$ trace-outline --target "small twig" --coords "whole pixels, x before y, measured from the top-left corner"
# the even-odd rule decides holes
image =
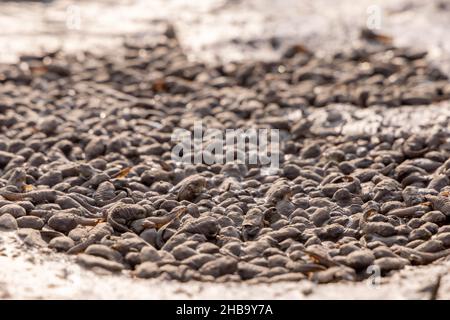
[[[442,276],[443,275],[439,274],[434,284],[432,285],[431,290],[430,296],[430,300],[437,300],[438,294],[438,292],[440,288]]]

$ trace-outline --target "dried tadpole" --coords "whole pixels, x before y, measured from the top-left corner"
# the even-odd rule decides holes
[[[100,212],[102,209],[95,206],[95,202],[92,198],[85,196],[82,194],[72,192],[67,195],[67,196],[71,198],[77,202],[89,212],[89,216],[93,217],[97,217],[101,216],[101,212]]]
[[[322,271],[328,269],[323,265],[315,263],[308,263],[297,261],[290,261],[286,264],[286,268],[293,272],[299,272],[305,274],[309,274],[313,272]]]
[[[418,251],[419,250],[403,247],[394,248],[394,252],[403,258],[409,260],[412,264],[419,265],[425,265],[435,261],[441,258],[446,257],[450,255],[450,248],[439,252],[433,252],[433,253]]]
[[[132,168],[130,167],[126,167],[128,168],[125,168],[121,170],[116,174],[113,175],[112,178],[117,179],[122,179],[126,177],[130,172]]]
[[[25,191],[24,188],[26,185],[26,171],[22,168],[16,168],[11,174],[8,181],[9,185],[12,185],[16,187]]]
[[[215,218],[206,216],[195,219],[192,219],[187,222],[186,225],[182,226],[177,233],[184,233],[201,234],[205,236],[206,238],[210,239],[215,238],[218,233],[220,229],[217,221]]]
[[[159,216],[147,217],[143,222],[144,229],[145,228],[154,228],[158,230],[159,229],[167,225],[174,220],[179,218],[188,211],[186,207],[175,207],[169,214],[165,216]]]
[[[343,266],[335,266],[329,268],[329,269],[313,273],[310,278],[312,282],[313,281],[320,283],[327,283],[339,281],[343,280],[348,281],[354,281],[356,277],[355,272],[352,268],[347,267]]]
[[[405,156],[413,158],[419,157],[426,153],[429,149],[428,144],[427,146],[425,137],[417,135],[412,135],[406,140],[402,146],[402,150],[405,155]]]
[[[6,199],[12,201],[20,201],[29,200],[36,204],[43,203],[49,203],[55,202],[56,198],[59,194],[64,195],[53,189],[39,189],[24,193],[16,193],[4,191],[0,191],[0,195]]]
[[[338,191],[342,189],[344,189],[350,192],[351,193],[357,194],[360,192],[361,188],[359,179],[356,178],[351,176],[339,176],[331,181],[331,182],[324,185],[321,190],[326,196],[331,197]]]
[[[85,149],[85,156],[87,160],[91,160],[96,158],[101,155],[103,155],[106,150],[106,144],[103,138],[97,137],[93,137],[86,146]]]
[[[187,212],[187,208],[183,207],[177,207],[172,210],[172,212],[165,216],[154,217],[150,217],[143,219],[142,223],[142,227],[146,229],[155,230],[156,234],[155,244],[161,249],[164,245],[165,240],[166,240],[175,234],[169,227],[174,222]]]
[[[87,254],[81,254],[77,256],[77,262],[81,265],[87,268],[102,268],[112,272],[118,272],[124,269],[124,266],[120,263],[108,260],[104,258]]]
[[[388,256],[384,257],[380,257],[374,261],[374,265],[379,267],[381,272],[384,274],[392,270],[399,270],[410,264],[410,262],[406,259],[396,256]]]
[[[27,241],[75,254],[85,252],[79,259],[95,268],[121,269],[96,258],[122,264],[140,276],[182,280],[225,281],[249,280],[253,282],[296,281],[314,273],[319,283],[351,279],[356,271],[360,280],[367,276],[366,266],[379,265],[383,273],[411,264],[426,263],[445,254],[450,245],[445,194],[449,192],[450,163],[447,147],[449,133],[440,122],[432,128],[423,127],[419,134],[395,131],[392,120],[382,124],[380,130],[372,134],[361,133],[346,134],[346,127],[362,119],[354,113],[361,106],[371,118],[374,109],[450,99],[450,86],[444,73],[423,59],[424,54],[382,45],[363,44],[361,48],[321,57],[299,47],[289,50],[280,61],[231,63],[213,67],[188,61],[172,31],[152,44],[138,42],[124,47],[124,55],[116,56],[107,54],[80,59],[60,53],[51,57],[54,65],[73,65],[77,72],[61,72],[50,65],[44,75],[33,74],[14,64],[0,72],[6,81],[0,103],[0,125],[4,131],[0,141],[0,195],[0,223],[5,228],[36,228]],[[279,149],[279,169],[269,169],[262,163],[182,163],[171,158],[172,134],[177,127],[193,132],[196,122],[206,118],[209,127],[224,130],[243,127],[280,129],[280,141],[270,146]],[[391,252],[399,246],[412,250],[412,262]],[[366,31],[364,37],[379,44],[383,37]],[[54,104],[32,103],[38,96]],[[217,138],[206,133],[209,147]],[[241,153],[232,147],[225,150],[229,154]],[[253,152],[253,140],[243,150]],[[43,65],[41,56],[35,66]]]
[[[367,28],[363,28],[365,29],[362,29],[360,34],[360,38],[366,40],[380,43],[386,45],[390,45],[393,41],[392,37],[379,33],[373,31],[373,30]]]
[[[442,196],[437,196],[427,195],[426,198],[431,204],[434,210],[437,210],[441,212],[446,216],[450,216],[450,199],[446,197]]]
[[[118,203],[118,204],[107,210],[106,215],[106,220],[116,231],[123,232],[132,232],[128,227],[128,222],[140,219],[145,218],[146,214],[145,208],[139,205],[133,204]]]
[[[362,270],[366,268],[371,265],[374,262],[375,258],[374,254],[369,250],[363,249],[365,250],[356,250],[347,255],[345,264],[350,267],[351,267],[356,270]]]
[[[0,215],[0,230],[16,230],[18,229],[18,225],[16,220],[11,214],[7,213]]]
[[[373,242],[380,242],[384,244],[389,247],[395,245],[404,245],[408,242],[408,238],[404,236],[400,235],[385,236],[381,236],[377,234],[366,234],[362,239],[362,240],[368,242],[366,243]]]
[[[394,236],[397,232],[392,224],[385,222],[369,222],[367,223],[366,223],[363,229],[363,233],[366,234],[376,234],[385,237]]]
[[[207,183],[206,178],[200,175],[194,175],[186,178],[179,182],[171,191],[176,193],[179,201],[185,200],[190,201],[194,200],[205,188]]]
[[[105,181],[101,183],[100,183],[96,191],[93,196],[94,199],[96,203],[99,207],[102,207],[119,201],[127,196],[126,192],[121,190],[117,195],[115,192],[115,188],[114,184],[109,181]]]
[[[79,211],[81,215],[88,217],[94,217],[99,216],[98,213],[94,213],[90,211],[84,206],[79,202],[68,196],[58,196],[55,202],[57,204],[63,209],[70,210],[77,210]],[[97,212],[97,209],[93,211]]]
[[[292,194],[291,189],[287,181],[283,180],[278,180],[267,190],[266,195],[266,205],[271,206],[275,206],[278,202],[282,200],[286,200],[290,198]]]
[[[333,260],[327,252],[322,248],[315,245],[311,246],[306,249],[300,250],[302,251],[313,259],[313,261],[319,264],[327,267],[331,267],[340,266],[341,264]]]
[[[89,246],[99,241],[104,237],[112,234],[113,233],[113,229],[112,228],[109,224],[105,223],[99,223],[90,230],[87,239],[76,245],[67,251],[68,254],[76,254],[82,252]]]
[[[95,226],[99,221],[99,219],[96,219],[81,217],[68,212],[64,212],[60,211],[62,212],[57,212],[52,215],[48,221],[48,225],[55,230],[62,232],[66,234],[79,225],[90,226]]]
[[[216,278],[227,274],[231,274],[237,271],[238,263],[236,259],[229,257],[220,257],[220,258],[205,263],[199,270],[201,274],[214,276],[212,277]]]
[[[423,215],[427,212],[430,211],[430,207],[426,205],[422,204],[418,205],[416,205],[411,207],[401,208],[395,209],[391,211],[390,211],[386,214],[402,218],[413,217],[419,217]]]
[[[258,208],[254,208],[249,210],[245,216],[243,221],[242,224],[242,236],[245,241],[247,241],[256,237],[259,231],[264,225],[264,216],[263,212],[259,209]]]

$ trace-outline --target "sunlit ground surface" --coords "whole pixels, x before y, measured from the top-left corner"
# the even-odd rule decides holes
[[[450,261],[424,267],[408,267],[396,273],[390,278],[370,278],[366,281],[357,283],[336,283],[316,285],[309,281],[249,285],[236,283],[208,283],[196,282],[184,283],[147,279],[135,279],[125,276],[101,275],[83,269],[73,262],[69,256],[51,253],[50,250],[41,251],[27,247],[12,233],[2,232],[0,236],[0,265],[2,269],[0,276],[0,299],[166,299],[429,299],[435,287],[437,276],[442,275],[439,288],[439,299],[450,299],[450,277],[448,273]]]

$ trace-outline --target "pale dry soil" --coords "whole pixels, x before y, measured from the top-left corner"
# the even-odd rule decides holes
[[[200,1],[166,0],[75,1],[63,0],[44,4],[31,2],[0,2],[0,62],[15,62],[20,53],[32,53],[59,48],[69,51],[86,50],[102,51],[114,49],[127,36],[154,36],[160,33],[158,19],[166,20],[174,24],[183,46],[192,58],[208,62],[247,59],[270,59],[279,55],[285,45],[298,42],[318,51],[335,50],[349,45],[357,38],[359,28],[366,25],[368,6],[377,5],[381,10],[381,31],[394,37],[395,45],[406,45],[428,50],[430,59],[450,75],[450,0],[432,1],[408,0],[393,1],[381,0],[341,1],[323,0],[311,1],[301,0]],[[375,285],[366,282],[317,285],[307,280],[297,283],[284,283],[251,285],[244,283],[217,284],[193,282],[185,283],[135,279],[127,275],[98,274],[82,268],[75,263],[73,257],[43,249],[31,248],[22,243],[15,233],[0,231],[0,299],[399,299],[450,299],[450,261],[440,261],[425,267],[408,267],[387,277],[374,280],[380,282]],[[379,125],[393,127],[397,130],[430,130],[436,125],[447,127],[450,119],[450,107],[448,103],[433,106],[354,110],[348,106],[340,106],[352,114],[352,121],[343,125],[343,132],[351,134],[360,130],[375,130]],[[273,36],[281,39],[280,48],[274,50],[268,43]],[[75,19],[75,27],[67,23],[67,19]],[[318,109],[317,118],[324,116],[324,112]],[[79,12],[79,17],[70,15]]]
[[[0,237],[0,298],[5,299],[195,299],[430,299],[438,286],[437,299],[450,299],[450,275],[447,271],[450,267],[450,261],[445,261],[426,267],[408,267],[390,277],[375,279],[371,282],[328,284],[318,285],[306,280],[297,283],[289,282],[281,282],[273,284],[262,284],[230,283],[225,284],[194,282],[183,283],[172,281],[134,279],[126,275],[101,274],[84,269],[75,264],[72,257],[62,254],[56,254],[48,250],[31,248],[24,245],[14,232],[1,232]]]

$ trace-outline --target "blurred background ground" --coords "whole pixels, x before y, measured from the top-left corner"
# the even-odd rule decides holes
[[[301,0],[195,0],[157,0],[77,1],[62,0],[58,1],[0,1],[0,63],[11,63],[17,61],[18,55],[61,48],[68,51],[91,50],[100,52],[117,48],[125,36],[145,37],[158,36],[167,21],[173,24],[184,48],[192,59],[210,62],[249,59],[273,59],[289,44],[300,43],[318,52],[334,51],[356,43],[361,26],[365,27],[372,14],[380,10],[380,32],[393,36],[395,45],[416,47],[430,51],[428,58],[450,75],[450,1],[440,0],[431,1],[409,0],[389,1],[319,0],[313,1]],[[124,276],[100,275],[82,269],[73,263],[72,257],[25,247],[14,235],[0,232],[0,298],[134,298],[150,299],[185,298],[274,299],[278,298],[293,299],[316,298],[430,299],[438,287],[438,299],[450,298],[450,277],[448,273],[450,262],[446,261],[425,267],[409,267],[389,278],[383,278],[380,286],[369,286],[365,282],[322,285],[318,286],[308,281],[267,285],[182,283],[132,279]],[[420,119],[431,124],[436,120],[433,114],[423,118],[424,108],[403,108],[400,123],[417,123],[406,119]],[[367,119],[394,117],[393,110],[383,116],[372,110],[366,110]],[[431,112],[449,113],[450,107],[446,105],[434,106]]]

